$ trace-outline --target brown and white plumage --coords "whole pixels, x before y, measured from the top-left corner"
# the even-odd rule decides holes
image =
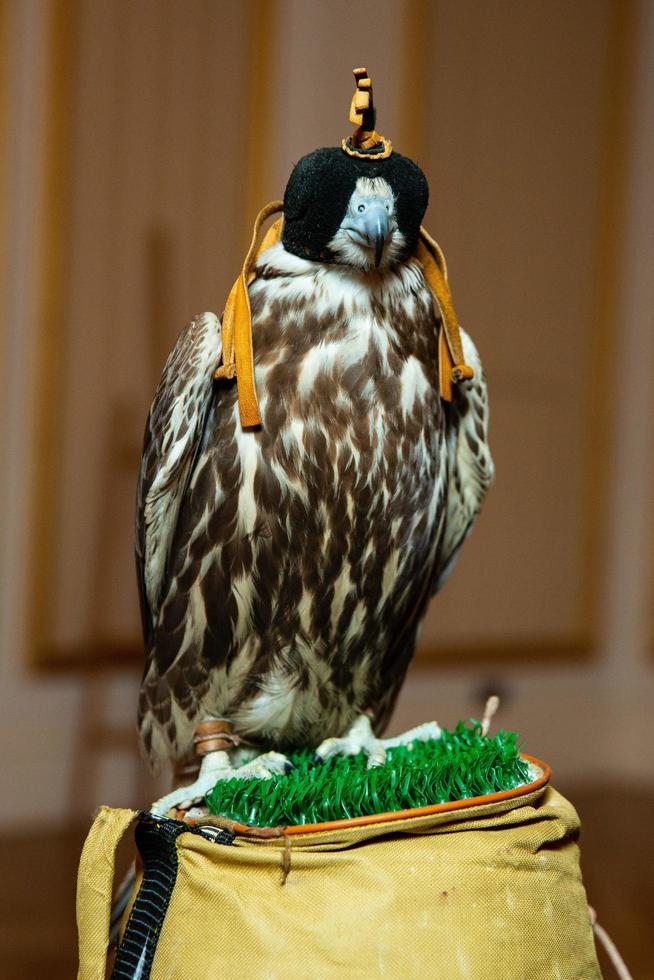
[[[214,314],[206,313],[194,318],[186,328],[168,359],[156,393],[146,428],[138,488],[135,541],[141,597],[142,620],[146,641],[151,637],[155,628],[165,583],[166,569],[181,503],[190,478],[212,392],[210,378],[221,357],[220,322]]]
[[[220,327],[212,313],[195,318],[181,336],[166,365],[148,420],[138,495],[136,543],[147,657],[140,698],[139,723],[143,744],[152,761],[180,758],[191,748],[194,725],[207,716],[228,718],[239,734],[264,747],[320,743],[326,736],[342,734],[361,712],[371,711],[378,732],[387,722],[412,655],[418,627],[430,596],[447,576],[478,511],[493,473],[487,442],[487,398],[482,370],[472,340],[463,336],[466,359],[475,369],[475,378],[456,387],[453,404],[444,407],[439,395],[437,327],[431,295],[417,260],[381,262],[379,269],[313,261],[288,253],[280,242],[262,255],[250,293],[261,430],[240,429],[235,383],[211,380],[220,356]]]

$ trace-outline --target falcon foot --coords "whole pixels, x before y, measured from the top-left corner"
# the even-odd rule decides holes
[[[243,758],[243,751],[236,749],[231,757],[229,751],[222,750],[210,752],[203,756],[199,774],[196,780],[189,785],[179,787],[152,804],[149,811],[158,816],[162,816],[172,809],[187,810],[209,793],[219,780],[260,778],[269,779],[275,774],[287,773],[295,767],[283,754],[272,751],[257,755],[249,761],[241,765],[234,765],[235,757]]]
[[[385,763],[387,749],[403,745],[411,746],[413,742],[440,738],[441,730],[436,722],[428,722],[392,738],[380,739],[373,734],[369,716],[362,714],[355,721],[344,736],[328,738],[321,743],[316,752],[315,762],[323,762],[336,755],[351,756],[364,751],[368,757],[368,769]]]

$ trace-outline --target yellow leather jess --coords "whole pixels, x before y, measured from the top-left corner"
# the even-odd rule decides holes
[[[222,317],[222,363],[216,371],[215,378],[237,379],[240,421],[243,428],[261,424],[254,373],[254,352],[248,287],[255,277],[254,269],[259,256],[281,238],[283,219],[279,218],[268,230],[260,244],[258,240],[262,226],[271,216],[283,211],[283,201],[272,201],[258,213],[254,226],[252,240],[240,274],[230,292]],[[448,283],[446,262],[441,249],[425,228],[421,226],[420,238],[415,252],[433,296],[436,316],[440,320],[439,335],[439,372],[441,397],[448,402],[452,400],[452,384],[473,377],[473,370],[465,364],[459,328]]]
[[[134,821],[142,863],[112,977],[160,980],[300,980],[385,977],[389,980],[492,980],[601,979],[579,864],[577,815],[571,805],[548,785],[549,772],[545,765],[543,777],[522,788],[494,796],[332,824],[280,828],[269,838],[235,825],[230,832],[215,826],[196,827],[127,810],[101,809],[87,839],[80,864],[78,898],[80,961],[78,980],[101,980],[105,975],[113,860],[117,840]]]

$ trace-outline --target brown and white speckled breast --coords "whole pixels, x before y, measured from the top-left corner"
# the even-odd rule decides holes
[[[228,718],[237,732],[265,745],[317,744],[327,736],[341,734],[361,710],[372,710],[379,728],[391,711],[413,651],[416,629],[428,597],[447,504],[448,467],[445,448],[445,419],[438,392],[437,335],[431,297],[417,261],[370,274],[341,266],[312,263],[290,255],[279,244],[266,252],[250,289],[257,384],[263,425],[259,431],[241,430],[234,382],[215,382],[186,484],[176,492],[171,535],[140,699],[140,731],[150,757],[180,757],[191,747],[194,725],[206,716]],[[148,463],[166,474],[149,449]],[[158,433],[159,414],[151,422]]]
[[[250,571],[234,578],[243,646],[235,650],[229,671],[226,712],[241,733],[295,742],[318,741],[324,736],[324,713],[333,716],[332,729],[341,731],[360,710],[374,707],[402,678],[407,663],[385,663],[384,654],[403,619],[424,590],[424,578],[437,543],[445,482],[442,414],[438,395],[436,331],[431,298],[417,264],[374,277],[333,266],[311,266],[305,275],[283,274],[287,265],[293,273],[297,262],[280,251],[269,259],[251,293],[257,381],[263,421],[261,433],[242,432],[237,423],[235,402],[229,419],[218,401],[213,424],[236,451],[241,478],[235,539],[257,542]],[[247,621],[254,614],[255,632],[248,634]]]

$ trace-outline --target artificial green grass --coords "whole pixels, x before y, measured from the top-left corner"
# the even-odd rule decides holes
[[[288,774],[261,779],[219,781],[205,799],[210,812],[252,826],[273,826],[318,823],[453,801],[509,790],[529,781],[528,764],[519,757],[518,739],[516,733],[501,731],[491,737],[483,736],[480,722],[472,720],[468,723],[459,722],[453,732],[443,729],[440,739],[414,743],[411,749],[405,746],[389,749],[384,765],[367,770],[367,756],[335,757],[324,763],[313,764],[313,750],[304,750],[288,755],[297,768]]]

